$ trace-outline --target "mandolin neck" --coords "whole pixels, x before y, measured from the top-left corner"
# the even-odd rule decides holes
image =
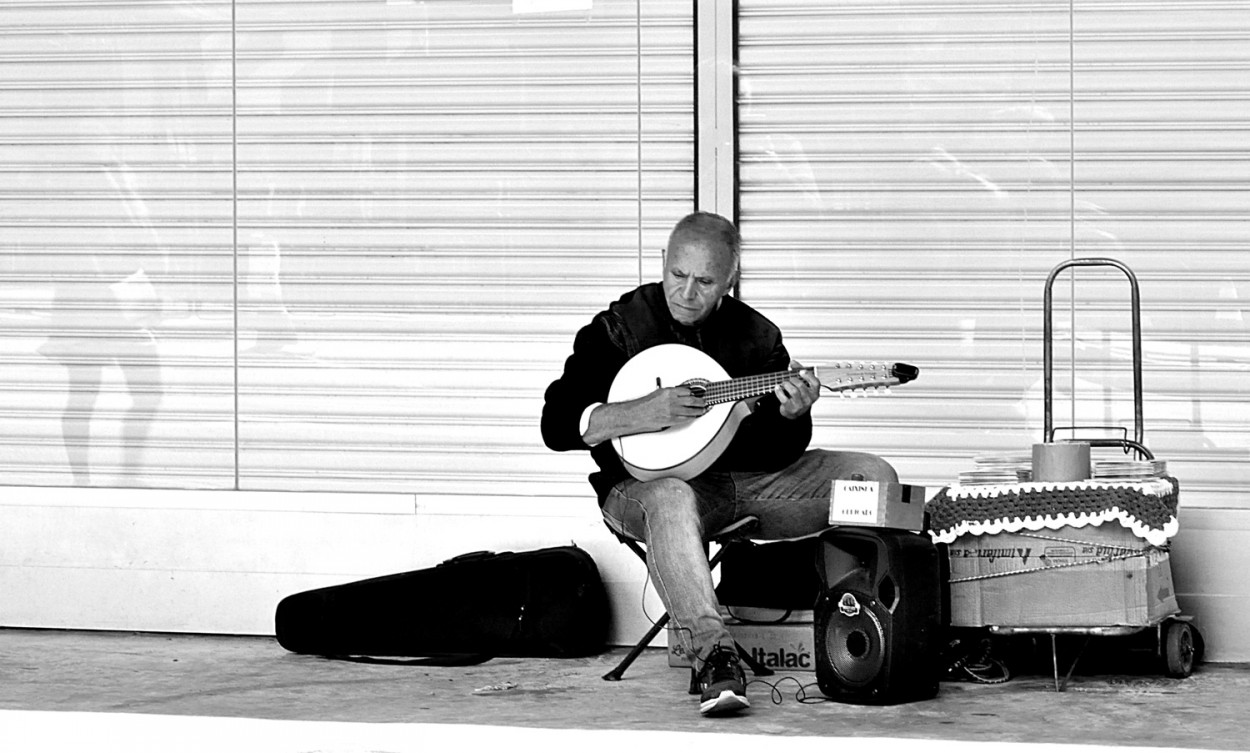
[[[878,390],[887,390],[892,386],[909,382],[917,378],[919,369],[906,363],[895,362],[890,364],[872,363],[850,363],[839,365],[819,367],[811,367],[713,382],[705,380],[692,380],[687,383],[694,389],[702,390],[702,395],[708,404],[734,402],[767,394],[797,373],[804,371],[811,372],[820,380],[822,388],[834,392],[856,392]]]
[[[708,383],[705,387],[704,399],[709,404],[717,404],[738,401],[767,394],[801,370],[787,370],[784,371]],[[817,368],[805,368],[800,371],[818,372]]]

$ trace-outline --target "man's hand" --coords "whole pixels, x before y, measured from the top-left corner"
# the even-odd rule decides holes
[[[634,407],[636,420],[644,426],[644,430],[656,431],[689,422],[704,415],[707,411],[707,405],[704,398],[695,395],[686,385],[666,388],[659,388],[637,401]]]
[[[791,377],[777,386],[774,392],[780,402],[780,413],[784,418],[795,419],[809,412],[812,406],[820,398],[820,383],[814,372],[804,370],[800,363],[792,360],[789,368],[797,370]]]
[[[687,423],[704,415],[707,411],[706,401],[692,392],[686,385],[666,388],[658,388],[644,397],[629,401],[599,405],[591,414],[588,429],[583,435],[583,440],[592,446],[606,440],[621,436],[658,431],[674,426]]]

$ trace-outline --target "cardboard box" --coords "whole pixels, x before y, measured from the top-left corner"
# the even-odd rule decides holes
[[[924,508],[926,500],[926,487],[888,482],[841,480],[834,480],[831,487],[830,511],[828,521],[832,525],[847,525],[903,529],[918,532],[924,530]]]
[[[1179,612],[1173,585],[1168,551],[1152,546],[1112,520],[1099,526],[1071,527],[1043,531],[960,536],[949,545],[951,624],[960,627],[1076,627],[1149,626]]]
[[[783,622],[773,622],[788,614],[783,610],[735,607],[731,610],[722,608],[721,613],[733,638],[760,663],[769,668],[791,672],[815,672],[814,614],[809,610],[790,612]],[[670,667],[690,667],[690,661],[681,653],[675,630],[667,629],[668,639],[668,663]]]

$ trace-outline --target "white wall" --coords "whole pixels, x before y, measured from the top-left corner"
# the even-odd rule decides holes
[[[1250,571],[1250,554],[1245,545],[1250,528],[1250,511],[1206,508],[1186,509],[1182,506],[1180,517],[1180,531],[1173,540],[1173,575],[1181,610],[1196,617],[1196,624],[1207,643],[1207,660],[1224,662],[1242,662],[1250,660],[1250,635],[1246,629],[1250,622],[1250,581],[1244,575]]]
[[[517,498],[484,500],[472,497],[419,497],[397,494],[333,494],[140,490],[89,490],[21,487],[0,489],[0,528],[5,534],[0,553],[0,626],[19,627],[272,635],[274,611],[282,596],[312,588],[434,565],[450,557],[476,550],[515,551],[575,543],[592,554],[609,589],[615,621],[611,641],[630,644],[647,629],[640,607],[646,568],[604,527],[592,497],[556,500]],[[649,588],[647,610],[656,617],[664,610]]]
[[[0,595],[0,626],[272,635],[275,605],[283,596],[307,589],[433,565],[449,557],[475,550],[524,550],[574,542],[594,556],[609,591],[615,620],[609,640],[618,645],[632,644],[649,626],[643,611],[645,568],[604,528],[592,497],[551,499],[523,498],[430,497],[399,494],[335,494],[134,490],[90,490],[20,487],[0,490]],[[1250,613],[1250,583],[1240,575],[1250,569],[1250,556],[1241,545],[1250,529],[1250,511],[1195,509],[1183,511],[1173,551],[1174,577],[1182,610],[1194,616],[1207,642],[1207,660],[1223,662],[1250,661],[1250,637],[1243,628]],[[646,589],[646,611],[653,618],[664,611],[652,589]]]

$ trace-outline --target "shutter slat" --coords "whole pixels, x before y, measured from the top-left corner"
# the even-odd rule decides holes
[[[1250,295],[1250,221],[1244,209],[1250,205],[1250,16],[1241,2],[907,2],[883,4],[751,0],[739,5],[740,225],[744,235],[742,295],[784,327],[791,350],[803,362],[832,358],[913,361],[922,378],[881,400],[817,406],[816,443],[881,451],[916,483],[949,484],[980,452],[1025,448],[1042,437],[1042,294],[1048,270],[1070,256],[1110,256],[1133,267],[1142,286],[1145,425],[1148,446],[1184,481],[1187,504],[1246,506],[1231,489],[1250,480],[1245,464],[1247,398],[1239,387],[1250,368],[1243,300]],[[1081,270],[1075,292],[1066,278],[1056,283],[1056,424],[1132,424],[1128,284],[1117,271]],[[1078,405],[1069,406],[1074,378]]]
[[[542,390],[559,372],[578,326],[639,279],[639,244],[658,249],[674,218],[689,210],[694,192],[692,8],[653,0],[606,0],[587,12],[514,15],[508,3],[374,3],[289,0],[190,3],[50,0],[4,4],[0,12],[0,226],[7,247],[0,275],[2,349],[0,466],[8,483],[214,487],[258,489],[518,494],[585,494],[585,457],[561,457],[545,449],[537,432]],[[112,285],[143,268],[164,298],[120,307]],[[90,473],[71,474],[71,457]]]

